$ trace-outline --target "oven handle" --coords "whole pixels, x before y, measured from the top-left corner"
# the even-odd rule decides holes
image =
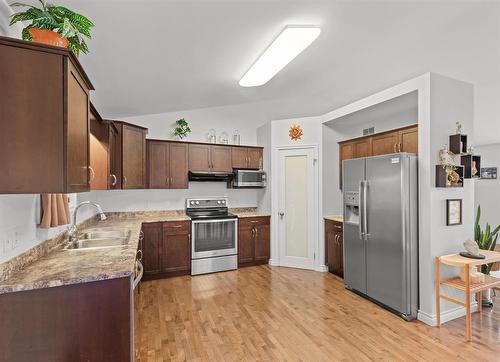
[[[224,219],[208,219],[196,220],[192,220],[193,225],[194,224],[207,223],[228,222],[233,222],[237,223],[238,220],[237,217],[236,218]]]

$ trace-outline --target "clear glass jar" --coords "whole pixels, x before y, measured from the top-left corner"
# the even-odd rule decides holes
[[[233,144],[236,145],[240,145],[240,135],[238,130],[234,130],[233,137]]]

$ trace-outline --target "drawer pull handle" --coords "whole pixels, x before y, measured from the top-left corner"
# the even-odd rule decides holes
[[[180,228],[183,226],[181,225],[173,225],[174,228]]]

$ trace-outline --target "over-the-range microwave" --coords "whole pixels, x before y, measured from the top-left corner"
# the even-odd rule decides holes
[[[235,170],[235,176],[233,180],[233,187],[238,188],[262,188],[266,187],[266,173],[261,170]]]

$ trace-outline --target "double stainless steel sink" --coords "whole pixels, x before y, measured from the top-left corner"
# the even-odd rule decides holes
[[[131,232],[130,230],[116,229],[105,229],[101,228],[97,229],[88,230],[78,235],[78,239],[74,242],[68,244],[65,248],[66,250],[85,249],[87,250],[92,249],[111,248],[127,246],[129,242]]]

